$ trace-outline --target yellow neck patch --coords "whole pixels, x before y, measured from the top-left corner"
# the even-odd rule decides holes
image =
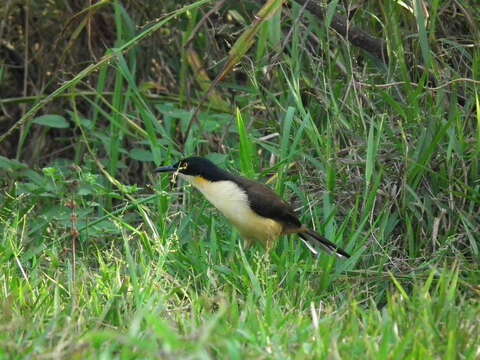
[[[204,186],[210,183],[210,181],[201,176],[194,176],[192,180],[192,184],[197,186],[200,187]]]

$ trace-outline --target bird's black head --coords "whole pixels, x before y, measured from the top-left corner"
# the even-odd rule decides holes
[[[229,174],[225,171],[217,167],[214,163],[207,159],[200,157],[190,157],[181,160],[174,164],[170,166],[166,166],[158,168],[154,171],[159,172],[177,172],[186,175],[194,176],[194,177],[198,176],[210,181],[214,181],[229,180],[230,178]]]

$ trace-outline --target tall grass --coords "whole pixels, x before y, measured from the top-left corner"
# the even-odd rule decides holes
[[[384,359],[423,358],[479,358],[479,192],[480,114],[479,85],[480,53],[449,35],[448,7],[462,4],[472,34],[463,41],[478,41],[479,13],[464,1],[446,4],[417,1],[367,4],[354,19],[360,25],[382,32],[388,43],[391,61],[383,65],[338,37],[299,5],[279,9],[280,1],[269,1],[261,10],[250,3],[240,8],[227,6],[204,20],[210,1],[193,2],[149,24],[139,23],[120,2],[101,2],[111,10],[116,35],[115,46],[30,107],[13,127],[0,135],[0,144],[23,126],[17,160],[0,157],[3,190],[0,213],[0,358],[206,358],[330,359],[353,358]],[[261,246],[246,250],[237,232],[194,190],[171,177],[153,175],[154,167],[193,154],[207,156],[222,167],[265,182],[295,206],[302,221],[347,250],[353,257],[345,262],[323,254],[316,258],[293,236],[282,239],[270,255]],[[163,62],[159,75],[176,79],[176,93],[155,93],[155,81],[144,78],[142,44],[159,34],[171,34],[178,42],[157,56],[174,53],[177,58]],[[72,152],[51,159],[41,167],[29,165],[29,149],[40,141],[32,136],[34,129],[42,129],[42,139],[68,139]],[[228,53],[222,48],[219,13],[227,18],[235,36]],[[326,25],[341,8],[341,2],[331,2],[326,11]],[[49,105],[64,104],[64,110],[53,117]],[[0,99],[2,105],[32,100]]]

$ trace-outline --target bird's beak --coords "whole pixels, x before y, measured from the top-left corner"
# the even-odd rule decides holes
[[[155,172],[158,173],[170,172],[174,172],[178,169],[176,167],[172,166],[166,166],[162,167],[155,169]]]

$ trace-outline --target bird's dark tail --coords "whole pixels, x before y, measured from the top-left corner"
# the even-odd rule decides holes
[[[305,231],[297,234],[305,241],[307,246],[313,251],[310,247],[309,244],[312,238],[319,244],[321,248],[331,255],[335,255],[340,258],[345,259],[351,258],[347,252],[342,249],[338,247],[333,243],[324,237],[312,230],[308,229]]]

